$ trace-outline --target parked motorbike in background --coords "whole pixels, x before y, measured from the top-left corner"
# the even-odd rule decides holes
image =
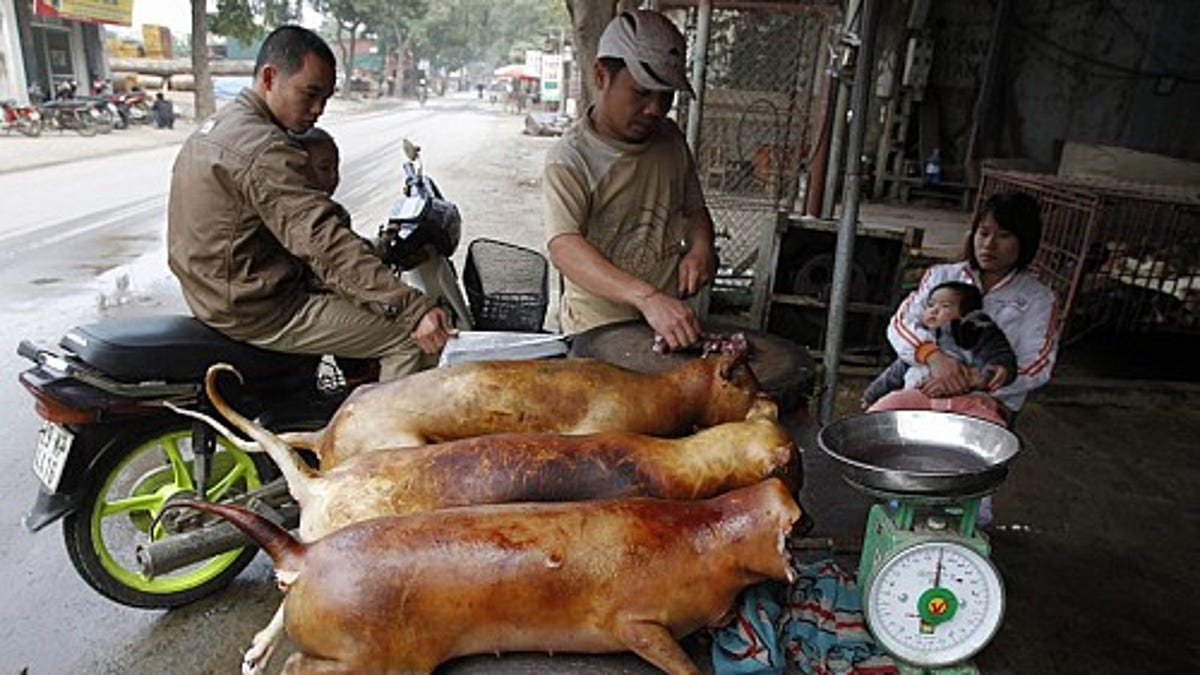
[[[98,133],[110,133],[115,127],[119,116],[116,107],[105,97],[76,97],[78,86],[74,79],[56,82],[54,99],[37,104],[40,110],[44,126],[57,129],[61,131],[71,129],[84,136],[92,136]],[[34,102],[42,99],[40,87],[36,85],[30,86],[30,97]]]
[[[90,106],[90,110],[98,132],[102,134],[111,132],[116,128],[122,128],[126,126],[115,103],[110,96],[85,96],[73,100],[85,103]]]
[[[215,362],[230,363],[244,375],[244,383],[222,380],[221,394],[237,409],[275,432],[316,429],[324,425],[354,386],[337,375],[333,359],[271,352],[233,341],[188,315],[113,318],[70,328],[52,348],[22,340],[17,352],[33,364],[19,375],[42,421],[32,461],[40,489],[24,524],[35,533],[60,519],[67,555],[82,580],[114,602],[141,608],[169,608],[192,602],[223,587],[251,562],[258,550],[231,526],[180,510],[169,511],[152,533],[152,525],[167,504],[182,497],[246,505],[292,528],[299,513],[275,467],[265,455],[249,455],[215,435],[209,427],[169,411],[166,402],[212,413],[203,385],[206,369]],[[510,330],[522,328],[490,320],[465,301],[449,261],[461,238],[461,216],[421,167],[418,148],[407,141],[404,190],[375,246],[382,259],[406,280],[447,306],[460,329],[484,324]],[[482,259],[469,257],[470,285],[485,297],[492,286],[484,270],[513,270],[513,258]],[[545,271],[533,285],[543,296],[523,306],[541,310],[525,324],[539,330],[546,306]],[[520,248],[526,260],[545,261],[539,253]]]
[[[100,129],[100,114],[90,102],[72,99],[47,101],[40,106],[40,113],[44,127],[61,131],[72,130],[82,136],[95,136]]]
[[[135,89],[130,91],[113,95],[113,100],[128,125],[139,124],[150,124],[152,117],[152,112],[149,94],[142,89]]]
[[[145,91],[138,88],[122,92],[115,92],[106,80],[98,78],[93,84],[93,99],[102,100],[111,105],[111,109],[115,116],[114,125],[116,129],[124,129],[136,124],[148,124],[151,120],[151,108],[148,95]]]
[[[32,137],[38,136],[42,129],[42,121],[40,112],[33,106],[21,106],[14,100],[4,100],[0,105],[3,114],[0,118],[0,126],[7,135],[14,128],[21,134]]]

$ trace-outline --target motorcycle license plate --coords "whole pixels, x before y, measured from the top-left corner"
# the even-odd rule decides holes
[[[47,422],[40,428],[33,470],[49,492],[55,492],[60,481],[73,440],[74,434],[58,424]]]

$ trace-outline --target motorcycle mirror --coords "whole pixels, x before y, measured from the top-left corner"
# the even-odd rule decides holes
[[[419,159],[420,147],[416,145],[408,138],[403,138],[403,148],[406,156],[410,161],[415,162]]]

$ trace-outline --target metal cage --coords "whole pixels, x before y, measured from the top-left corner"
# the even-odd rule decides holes
[[[980,188],[980,202],[994,193],[1013,190],[1027,193],[1040,201],[1044,235],[1032,269],[1055,291],[1062,309],[1060,319],[1065,340],[1074,340],[1101,326],[1117,332],[1147,332],[1151,331],[1200,332],[1200,194],[1195,189],[1133,183],[1091,176],[1065,176],[987,169]]]
[[[816,144],[815,131],[819,126],[823,77],[840,13],[835,6],[765,3],[761,5],[714,6],[705,63],[707,72],[700,113],[699,142],[695,154],[697,169],[714,221],[720,262],[709,312],[739,323],[746,323],[761,235],[774,229],[778,209],[790,209]],[[663,9],[686,9],[683,31],[695,48],[699,11],[688,3],[664,2]],[[687,120],[693,100],[681,100],[677,118]]]

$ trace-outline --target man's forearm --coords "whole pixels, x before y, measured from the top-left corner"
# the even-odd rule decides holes
[[[634,306],[659,289],[617,267],[579,234],[562,234],[549,241],[548,250],[552,261],[564,276],[585,290],[600,297]]]
[[[689,216],[689,230],[690,246],[694,248],[700,246],[706,247],[709,250],[713,250],[715,237],[713,221],[707,208],[703,208]]]

